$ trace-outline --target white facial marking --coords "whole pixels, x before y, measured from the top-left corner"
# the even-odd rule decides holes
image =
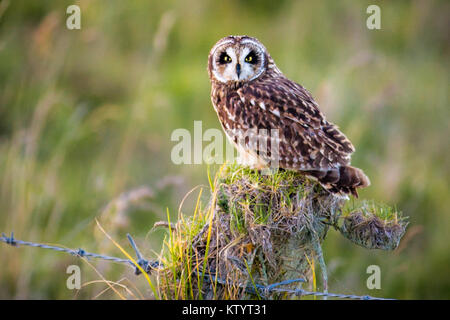
[[[234,48],[230,47],[229,46],[226,50],[226,53],[229,55],[232,60],[232,64],[234,61],[234,64],[237,60],[236,54]]]
[[[241,41],[241,44],[246,44],[250,43],[256,46],[256,47],[260,47],[260,44],[259,44],[253,40],[249,39],[245,39]]]
[[[217,44],[213,47],[211,51],[213,55],[215,55],[215,51],[216,51],[218,47],[226,44],[231,43],[234,41],[232,40],[228,40],[221,42]]]
[[[241,62],[245,62],[245,58],[250,52],[251,51],[249,47],[244,47],[241,53]]]

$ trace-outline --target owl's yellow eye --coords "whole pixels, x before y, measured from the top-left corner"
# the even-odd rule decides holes
[[[220,55],[219,62],[221,64],[227,64],[231,62],[232,62],[232,60],[230,56],[224,52]]]
[[[256,64],[258,59],[257,58],[256,54],[253,51],[249,53],[245,58],[245,62],[251,64]]]

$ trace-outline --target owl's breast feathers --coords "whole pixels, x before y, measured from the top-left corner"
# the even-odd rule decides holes
[[[354,152],[354,148],[350,141],[341,133],[335,125],[327,121],[318,108],[317,104],[306,89],[282,76],[275,77],[263,77],[238,87],[219,84],[213,85],[212,100],[221,122],[228,135],[233,137],[235,142],[263,157],[271,156],[270,147],[274,140],[268,137],[257,134],[263,129],[270,135],[272,129],[277,129],[278,133],[279,163],[282,168],[298,170],[317,170],[328,169],[350,164],[350,155]],[[246,130],[254,130],[258,139],[267,139],[267,154],[262,154],[258,144],[251,143],[251,139],[243,139],[239,142],[238,135]]]

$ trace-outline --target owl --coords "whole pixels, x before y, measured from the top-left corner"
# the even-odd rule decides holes
[[[327,120],[310,93],[302,86],[284,76],[262,43],[254,38],[246,36],[228,36],[218,41],[210,51],[208,61],[208,72],[211,83],[211,100],[224,131],[231,142],[238,149],[241,163],[256,169],[273,167],[274,162],[278,168],[297,171],[318,181],[325,189],[334,194],[345,196],[351,194],[357,197],[357,188],[369,187],[370,181],[362,170],[350,165],[351,155],[355,150],[352,144],[337,126]]]

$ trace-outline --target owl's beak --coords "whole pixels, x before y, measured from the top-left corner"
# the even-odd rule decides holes
[[[241,71],[241,66],[238,62],[236,66],[236,71],[238,79],[239,79]]]

